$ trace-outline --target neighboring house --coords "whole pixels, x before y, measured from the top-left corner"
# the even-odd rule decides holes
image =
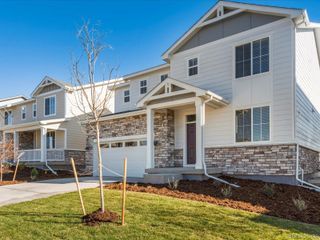
[[[74,157],[77,164],[84,167],[85,163],[86,134],[83,132],[77,115],[82,115],[76,110],[75,101],[75,93],[77,90],[67,83],[55,80],[49,77],[45,77],[32,93],[30,98],[15,102],[11,102],[8,104],[1,104],[0,109],[1,113],[0,130],[3,139],[13,139],[17,152],[16,154],[24,153],[21,158],[21,162],[23,162],[34,165],[47,165],[54,169],[63,169],[70,166],[70,157]]]
[[[295,175],[303,169],[305,175],[311,174],[319,170],[320,135],[320,64],[320,25],[309,21],[307,13],[304,9],[283,8],[224,1],[220,1],[211,9],[165,52],[162,57],[166,64],[125,76],[115,91],[114,114],[105,115],[101,122],[103,155],[106,166],[113,171],[122,172],[122,158],[128,156],[128,176],[133,177],[144,177],[150,180],[167,174],[180,177],[197,177],[204,172],[204,161],[210,174],[227,174],[242,177],[261,179],[269,181],[295,183]],[[107,170],[103,173],[108,176],[114,175]],[[98,167],[94,157],[94,169]],[[295,168],[298,156],[299,166]]]

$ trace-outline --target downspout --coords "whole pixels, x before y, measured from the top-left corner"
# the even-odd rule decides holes
[[[207,167],[205,161],[205,153],[204,140],[203,127],[201,128],[202,134],[201,133],[202,139],[201,138],[202,143],[202,150],[203,148],[202,154],[202,158],[201,156],[204,171],[204,175],[209,178],[217,181],[231,186],[237,188],[241,187],[240,186],[229,182],[220,178],[210,175],[207,172]],[[211,98],[206,100],[201,104],[203,104],[203,108],[205,112],[205,104],[210,101],[212,100],[212,96],[209,97]]]
[[[297,144],[296,155],[296,178],[297,182],[301,184],[301,186],[313,189],[316,191],[320,192],[320,187],[313,184],[307,182],[303,180],[303,169],[299,167],[299,156],[300,148],[299,144]],[[300,180],[299,175],[299,174],[300,170],[302,174],[302,178]]]

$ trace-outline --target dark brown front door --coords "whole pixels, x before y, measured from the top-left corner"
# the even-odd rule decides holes
[[[187,164],[195,164],[196,162],[196,123],[188,123],[187,126]]]

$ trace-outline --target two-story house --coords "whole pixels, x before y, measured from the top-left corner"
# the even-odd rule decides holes
[[[296,183],[296,176],[300,178],[302,173],[306,176],[319,171],[320,133],[320,64],[320,25],[309,21],[306,10],[300,9],[275,7],[224,1],[220,1],[211,9],[168,49],[162,55],[165,64],[124,76],[124,81],[115,88],[114,114],[105,115],[101,122],[103,155],[106,166],[116,172],[122,172],[122,158],[128,156],[128,174],[132,177],[144,177],[148,179],[154,177],[173,176],[190,178],[201,176],[206,172],[210,174],[227,174],[236,176],[277,182]],[[105,176],[113,176],[112,172],[105,170]],[[93,157],[94,168],[97,168],[97,160]]]
[[[74,157],[78,165],[85,166],[85,157],[86,137],[85,130],[83,130],[79,121],[76,116],[74,101],[76,89],[69,84],[64,82],[55,80],[49,77],[45,77],[35,89],[32,93],[29,99],[24,98],[14,102],[7,102],[0,106],[1,115],[0,126],[1,138],[13,141],[16,149],[15,155],[23,153],[21,157],[21,161],[36,166],[46,165],[52,169],[63,169],[70,164],[70,157]]]

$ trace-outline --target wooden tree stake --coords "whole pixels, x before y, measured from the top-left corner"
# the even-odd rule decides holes
[[[85,206],[84,205],[82,196],[79,182],[76,169],[75,165],[74,160],[75,159],[71,158],[71,162],[73,170],[76,183],[77,188],[79,195],[81,205],[83,213],[83,215],[87,215],[86,214]]]
[[[21,154],[17,157],[17,161],[16,166],[14,173],[12,182],[13,180],[13,183],[16,179],[16,177],[19,165],[20,159],[20,158],[22,155]]]
[[[122,200],[122,225],[125,225],[125,210],[126,194],[126,189],[127,173],[127,156],[124,160],[124,168],[123,179],[123,183]]]
[[[4,160],[0,159],[0,180],[2,183],[3,179],[3,161]]]

